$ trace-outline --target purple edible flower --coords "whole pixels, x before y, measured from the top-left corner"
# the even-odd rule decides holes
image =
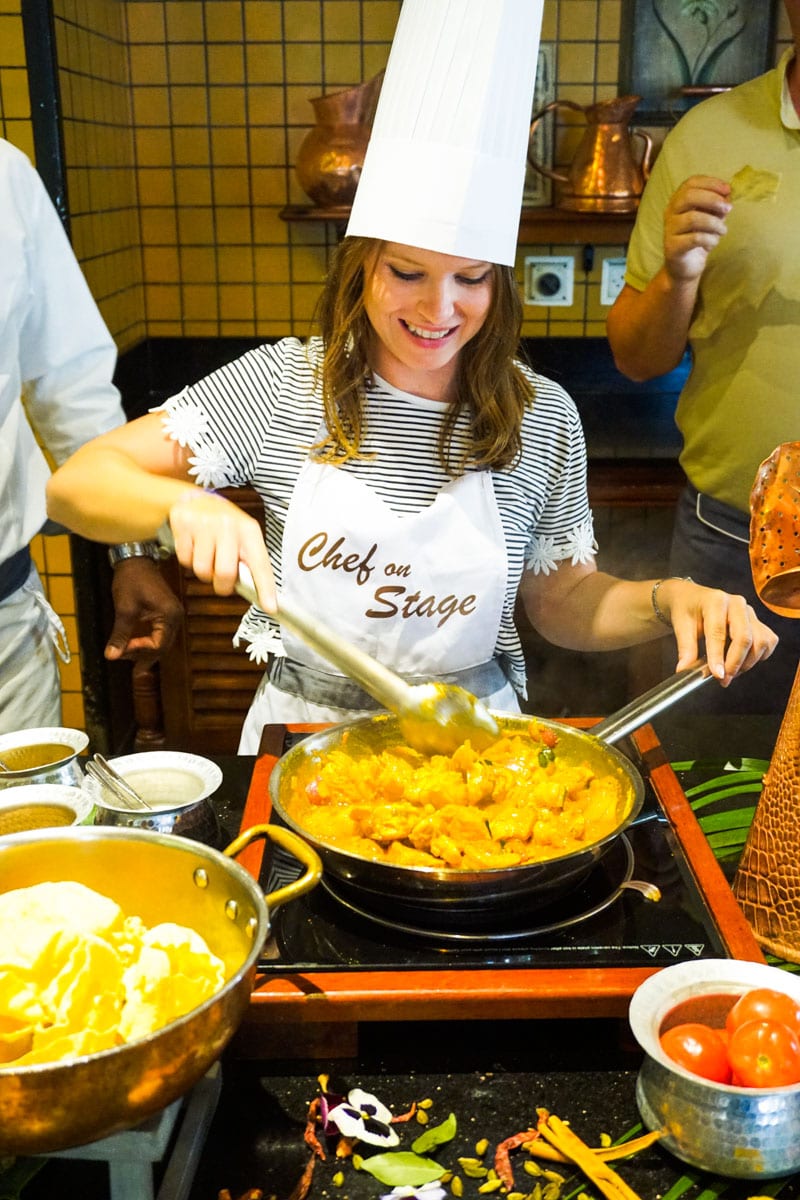
[[[328,1096],[328,1104],[321,1106],[327,1134],[329,1125],[333,1126],[344,1136],[358,1139],[366,1143],[379,1146],[393,1146],[398,1144],[400,1138],[391,1126],[392,1113],[377,1098],[359,1088],[355,1088],[337,1105],[331,1106],[332,1096]]]

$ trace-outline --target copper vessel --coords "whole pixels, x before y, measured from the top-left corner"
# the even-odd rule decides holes
[[[194,928],[226,965],[226,981],[213,996],[190,1012],[150,1034],[108,1050],[71,1059],[20,1066],[11,1061],[0,1063],[0,1157],[45,1154],[88,1143],[137,1125],[189,1091],[219,1057],[248,1011],[257,962],[276,909],[314,887],[322,874],[317,853],[288,831],[258,824],[244,832],[222,852],[186,838],[138,829],[79,827],[34,830],[4,838],[0,851],[0,892],[46,882],[73,880],[115,900],[127,915],[138,914],[148,926],[168,921]],[[235,857],[259,837],[274,842],[299,860],[305,870],[299,879],[266,895]]]
[[[750,560],[755,589],[762,602],[774,612],[785,617],[800,617],[800,442],[790,442],[778,446],[769,457],[760,464],[751,493]]]
[[[568,100],[554,100],[534,116],[530,128],[531,138],[536,127],[546,114],[562,108],[581,113],[586,117],[586,129],[567,173],[560,173],[536,161],[529,150],[529,161],[537,172],[561,184],[555,207],[585,213],[626,213],[635,211],[649,173],[653,140],[641,129],[629,129],[629,122],[641,97],[632,95],[597,102],[585,107]],[[640,138],[644,144],[641,158],[637,160],[633,150],[633,138]]]
[[[346,90],[314,98],[310,102],[314,110],[316,124],[306,135],[300,147],[296,164],[296,173],[303,190],[318,207],[339,207],[351,204],[359,180],[383,77],[383,71],[371,79]]]
[[[797,965],[800,961],[800,822],[797,818],[797,800],[800,789],[800,666],[798,669],[733,884],[734,893],[758,943],[767,951]],[[755,589],[762,602],[775,613],[788,618],[800,618],[800,441],[781,444],[759,466],[750,497],[750,564]]]

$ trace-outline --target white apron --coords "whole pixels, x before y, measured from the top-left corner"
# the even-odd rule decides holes
[[[56,653],[66,664],[71,660],[63,624],[45,598],[37,571],[32,565],[26,582],[0,604],[0,734],[31,728],[60,726],[61,722],[61,688]]]
[[[505,539],[489,472],[472,472],[443,487],[432,504],[418,513],[397,515],[371,488],[344,470],[307,459],[300,472],[289,507],[282,542],[282,591],[308,611],[316,611],[342,635],[413,683],[434,678],[460,683],[496,708],[518,712],[516,695],[494,657],[505,594],[507,567]],[[276,659],[256,695],[243,728],[240,753],[256,753],[264,724],[282,722],[321,722],[345,720],[378,707],[369,697],[285,629],[281,636],[286,657]]]

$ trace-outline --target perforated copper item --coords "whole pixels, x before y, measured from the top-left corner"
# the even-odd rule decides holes
[[[797,789],[800,782],[800,669],[795,680],[733,885],[733,890],[757,941],[764,948],[790,962],[800,963],[800,823],[797,818]]]
[[[751,493],[750,555],[751,567],[756,592],[765,605],[780,615],[788,617],[800,616],[800,442],[780,444],[759,467]]]
[[[800,963],[800,823],[797,819],[797,792],[800,781],[800,673],[798,669],[733,884],[734,893],[759,945],[790,962]],[[775,612],[786,617],[800,617],[800,441],[779,445],[759,468],[751,493],[750,559],[755,588],[762,601]]]

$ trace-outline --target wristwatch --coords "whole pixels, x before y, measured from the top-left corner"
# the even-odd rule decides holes
[[[131,541],[110,546],[108,550],[109,561],[112,568],[124,560],[136,557],[145,557],[157,562],[164,560],[170,556],[169,552],[156,541]]]

